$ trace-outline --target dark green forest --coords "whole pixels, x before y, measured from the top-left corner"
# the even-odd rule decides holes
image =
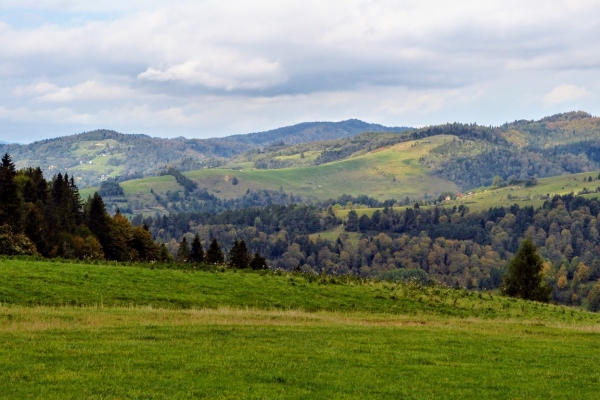
[[[108,214],[101,196],[97,193],[83,203],[73,179],[60,173],[54,176],[51,181],[46,181],[40,168],[28,168],[17,171],[9,155],[5,153],[0,166],[0,254],[11,255],[36,255],[52,258],[104,259],[120,261],[168,261],[171,257],[164,246],[157,245],[153,240],[148,230],[142,226],[134,227],[125,216],[118,213],[113,217]]]

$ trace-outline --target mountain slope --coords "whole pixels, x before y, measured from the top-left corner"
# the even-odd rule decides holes
[[[350,158],[313,166],[264,170],[242,165],[233,167],[207,168],[187,172],[183,174],[197,185],[198,190],[189,193],[170,176],[152,177],[121,182],[128,205],[119,204],[120,209],[130,209],[134,213],[142,212],[147,213],[175,211],[180,210],[194,211],[194,204],[201,204],[210,196],[225,200],[238,199],[250,193],[258,195],[264,190],[298,196],[306,200],[321,200],[336,199],[343,195],[357,196],[366,194],[379,200],[414,198],[422,198],[425,194],[436,197],[445,192],[456,192],[460,190],[453,182],[433,176],[430,169],[418,162],[434,149],[448,142],[455,140],[454,136],[440,135],[423,140],[403,142]],[[93,192],[83,189],[82,193],[85,197]]]
[[[223,165],[227,159],[253,148],[259,148],[275,141],[283,140],[288,143],[304,143],[311,140],[354,136],[362,132],[376,129],[387,132],[405,130],[409,128],[391,128],[355,120],[350,120],[337,123],[331,122],[305,123],[265,132],[221,138],[201,139],[191,139],[181,138],[169,139],[155,138],[140,134],[123,134],[109,130],[100,130],[35,142],[27,145],[9,144],[0,144],[0,153],[9,152],[19,168],[41,166],[44,171],[51,175],[60,171],[76,176],[79,186],[97,185],[103,179],[102,175],[114,177],[118,175],[125,179],[130,179],[155,174],[156,170],[170,164],[183,171]]]

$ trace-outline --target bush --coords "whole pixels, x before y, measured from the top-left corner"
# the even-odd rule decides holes
[[[0,226],[0,254],[9,255],[38,255],[36,248],[32,241],[27,236],[23,234],[14,233],[11,228],[7,224]]]

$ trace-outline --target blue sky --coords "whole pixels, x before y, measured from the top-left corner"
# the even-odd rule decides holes
[[[297,0],[275,1],[121,1],[83,2],[71,0],[39,1],[0,1],[0,140],[24,142],[100,128],[165,137],[210,137],[265,130],[306,121],[336,121],[352,118],[388,125],[422,126],[454,121],[496,125],[517,119],[535,119],[558,112],[584,110],[596,115],[600,105],[600,4],[596,1],[423,1]]]

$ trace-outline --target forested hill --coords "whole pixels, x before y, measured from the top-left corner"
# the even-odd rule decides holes
[[[222,138],[198,139],[187,139],[182,137],[173,139],[154,138],[143,134],[124,134],[109,130],[100,130],[40,141],[25,145],[0,143],[0,153],[10,153],[16,159],[18,168],[40,166],[44,171],[63,172],[70,170],[79,178],[78,185],[83,187],[98,184],[102,176],[120,176],[126,179],[152,174],[158,169],[170,164],[183,171],[222,165],[230,158],[253,148],[260,148],[276,142],[297,143],[354,136],[362,132],[375,130],[385,132],[403,131],[409,128],[392,128],[374,124],[370,124],[357,120],[349,120],[340,122],[319,122],[305,123],[265,132],[238,135]]]
[[[554,115],[537,121],[520,120],[497,127],[483,127],[475,125],[450,124],[420,129],[415,134],[426,136],[442,134],[453,134],[463,140],[446,143],[433,151],[420,162],[425,166],[429,167],[436,176],[449,180],[464,188],[471,188],[491,185],[494,177],[498,176],[507,181],[532,177],[545,177],[594,170],[600,168],[600,118],[594,117],[587,113],[580,111]]]
[[[413,160],[425,167],[422,172],[453,183],[464,190],[491,185],[495,176],[505,181],[523,181],[533,177],[546,177],[600,169],[600,119],[584,112],[579,111],[554,115],[537,121],[521,120],[495,127],[474,124],[450,123],[410,130],[394,134],[383,132],[365,132],[355,136],[341,139],[286,146],[270,146],[259,152],[247,153],[245,161],[252,162],[255,168],[271,169],[318,165],[360,156],[404,142],[415,141],[428,142],[432,137],[451,136],[456,140],[449,141],[425,154],[420,154]],[[377,164],[371,168],[380,168]]]
[[[96,186],[107,177],[119,176],[124,180],[154,175],[169,164],[183,172],[187,171],[227,166],[237,169],[273,169],[317,166],[369,154],[402,142],[430,140],[434,137],[451,136],[456,138],[413,158],[404,161],[422,166],[420,172],[450,182],[463,190],[491,185],[495,177],[507,182],[523,181],[533,177],[539,178],[600,169],[600,119],[584,112],[580,111],[554,115],[537,121],[521,120],[495,127],[489,127],[473,124],[451,123],[415,129],[385,127],[356,120],[305,123],[270,131],[212,139],[163,139],[140,135],[125,135],[113,131],[101,130],[37,142],[29,145],[0,145],[0,153],[9,152],[17,161],[17,167],[39,166],[49,175],[68,169],[80,187]],[[369,165],[375,172],[380,165]],[[400,182],[403,176],[393,175]]]
[[[352,137],[364,132],[402,132],[411,128],[405,127],[388,127],[377,124],[371,124],[355,119],[345,120],[347,121],[335,122],[309,122],[262,132],[254,133],[243,135],[234,135],[222,139],[227,142],[236,142],[249,144],[257,146],[262,146],[282,142],[287,145]]]

